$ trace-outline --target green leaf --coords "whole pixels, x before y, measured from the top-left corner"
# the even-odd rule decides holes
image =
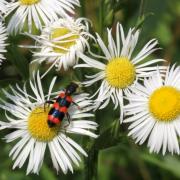
[[[179,172],[180,167],[180,163],[179,159],[175,156],[174,157],[169,155],[170,156],[164,156],[164,158],[162,159],[158,158],[160,157],[158,156],[147,154],[141,154],[142,159],[143,159],[147,162],[157,166],[165,170],[167,170],[173,174],[177,177],[179,177],[180,179],[180,170]]]
[[[115,146],[119,144],[121,140],[120,134],[116,132],[119,130],[119,125],[117,128],[117,123],[119,123],[119,120],[118,122],[114,121],[110,126],[110,127],[105,130],[96,140],[94,144],[94,148],[100,150],[105,149],[110,147]]]
[[[50,169],[44,164],[42,167],[40,174],[43,179],[44,180],[56,180],[56,178],[54,174],[53,175],[54,169],[52,172],[52,169]]]
[[[141,16],[138,20],[135,27],[137,28],[135,29],[138,29],[142,27],[144,23],[147,19],[148,17],[149,19],[149,17],[154,15],[155,14],[151,12],[149,13],[148,13],[144,15]]]
[[[27,60],[22,54],[17,46],[13,44],[11,44],[8,48],[8,60],[12,61],[11,62],[16,68],[23,79],[28,79],[29,75],[29,64]]]
[[[20,82],[16,79],[10,78],[12,79],[6,79],[0,80],[0,86],[1,88],[5,88],[10,85],[12,85]]]

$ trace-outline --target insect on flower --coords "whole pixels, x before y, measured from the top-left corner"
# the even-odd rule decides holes
[[[74,92],[75,93],[78,87],[78,85],[72,82],[72,83],[69,84],[64,91],[59,94],[59,96],[54,100],[56,100],[55,102],[51,100],[47,101],[45,102],[49,104],[53,104],[53,105],[48,114],[48,119],[47,121],[49,128],[54,127],[58,124],[60,124],[63,120],[66,114],[66,116],[68,120],[69,123],[70,121],[70,116],[68,112],[68,109],[72,102],[74,104],[80,109],[80,108],[73,100],[71,96]]]
[[[10,129],[11,133],[5,136],[7,142],[17,141],[16,143],[10,152],[10,155],[14,161],[13,169],[17,167],[21,168],[27,162],[27,174],[32,173],[38,174],[45,160],[47,148],[49,150],[49,154],[51,158],[53,166],[57,172],[62,171],[65,175],[69,169],[72,173],[74,169],[73,165],[79,166],[82,157],[79,154],[86,156],[88,155],[81,146],[67,134],[80,135],[85,135],[90,137],[97,138],[97,136],[94,132],[97,128],[98,124],[89,119],[95,116],[89,112],[92,108],[92,102],[89,98],[89,94],[85,93],[73,94],[73,99],[83,110],[78,110],[72,102],[68,110],[68,112],[71,117],[70,125],[66,126],[65,120],[52,128],[49,127],[47,122],[48,114],[52,107],[50,105],[45,112],[44,109],[44,101],[53,100],[55,96],[57,101],[57,91],[53,91],[56,81],[56,77],[54,77],[48,86],[49,88],[45,94],[42,81],[38,70],[37,74],[34,73],[29,83],[28,90],[25,83],[23,91],[17,84],[16,88],[11,87],[12,91],[8,92],[4,89],[3,91],[6,98],[13,101],[7,102],[1,99],[0,108],[6,111],[7,122],[0,121],[0,130],[6,129]],[[69,85],[64,92],[67,95],[71,96],[71,93],[76,91],[75,85]],[[31,94],[27,93],[31,91]],[[60,94],[59,90],[58,94]],[[12,116],[8,116],[12,114]]]

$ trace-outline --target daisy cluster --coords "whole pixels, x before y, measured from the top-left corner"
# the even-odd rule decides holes
[[[120,123],[129,123],[129,135],[139,144],[147,143],[150,152],[163,153],[170,152],[179,154],[180,152],[178,139],[180,135],[180,67],[175,65],[171,67],[161,65],[166,61],[160,58],[156,59],[152,59],[150,55],[159,49],[157,39],[150,39],[139,51],[137,45],[139,38],[140,30],[131,27],[127,33],[125,33],[122,25],[117,23],[114,36],[111,29],[107,28],[107,45],[103,40],[98,33],[91,33],[90,28],[91,23],[88,19],[81,17],[75,19],[75,7],[80,5],[79,0],[13,0],[9,2],[1,0],[0,5],[0,64],[5,59],[4,54],[6,50],[8,35],[16,35],[22,33],[35,41],[35,45],[29,46],[33,54],[33,59],[31,63],[35,62],[43,66],[46,63],[47,70],[42,74],[39,70],[33,73],[33,78],[24,84],[23,88],[17,84],[16,87],[11,86],[9,91],[3,89],[6,100],[0,98],[0,108],[5,111],[5,118],[0,121],[0,130],[11,129],[11,133],[7,134],[4,139],[9,143],[15,141],[16,143],[10,152],[10,155],[14,161],[13,169],[17,167],[21,168],[27,161],[27,174],[32,173],[39,173],[45,157],[46,149],[49,149],[50,156],[52,160],[53,165],[57,172],[61,171],[66,174],[69,170],[73,173],[73,164],[78,166],[81,161],[81,155],[87,156],[88,155],[85,151],[70,135],[75,135],[80,136],[84,135],[93,138],[98,138],[96,132],[98,125],[93,119],[95,111],[106,108],[110,103],[114,105],[114,111],[119,112],[119,117]],[[57,78],[55,76],[50,83],[48,91],[44,91],[43,78],[48,75],[50,70],[54,70],[58,72],[68,71],[71,67],[76,70],[87,69],[92,69],[96,73],[89,75],[85,75],[86,80],[80,82],[81,86],[87,87],[99,85],[92,95],[84,92],[72,96],[73,102],[65,113],[66,117],[61,123],[57,123],[55,127],[48,126],[48,113],[51,111],[52,105],[46,106],[46,102],[50,102],[54,103],[63,90],[54,90],[54,86]],[[100,53],[92,52],[91,44],[96,44]],[[7,18],[7,26],[2,22]],[[34,33],[37,31],[41,33]]]

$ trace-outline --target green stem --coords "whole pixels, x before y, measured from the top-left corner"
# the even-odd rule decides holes
[[[100,29],[100,33],[103,40],[104,30],[104,0],[100,0],[99,5],[99,15]]]
[[[97,180],[98,178],[98,162],[99,152],[99,148],[96,147],[97,142],[99,138],[95,139],[89,147],[88,156],[85,160],[85,178],[83,179],[88,180]],[[100,130],[99,127],[96,133],[96,134],[100,134]],[[97,123],[97,113],[95,113],[95,118],[96,116],[95,120]]]
[[[140,5],[139,11],[139,15],[138,19],[140,20],[141,19],[145,16],[145,8],[147,1],[145,0],[141,0]]]
[[[148,171],[144,162],[141,158],[138,150],[136,145],[130,140],[129,139],[129,143],[132,150],[133,156],[134,161],[136,162],[139,168],[140,174],[141,172],[142,179],[147,180],[151,180],[151,177]]]
[[[99,150],[95,147],[96,143],[96,141],[95,139],[93,146],[92,144],[91,148],[88,153],[88,157],[85,161],[85,175],[84,179],[87,180],[97,180],[98,178],[98,160]],[[103,38],[104,30],[104,0],[99,0],[99,19],[100,29],[99,29],[101,37]],[[81,0],[81,5],[83,6],[82,2],[84,2],[85,1]],[[97,133],[99,133],[98,131]]]
[[[81,4],[80,11],[80,16],[82,17],[86,17],[86,10],[85,1],[87,0],[80,0],[80,6]]]
[[[86,160],[85,175],[84,179],[87,180],[96,180],[98,179],[97,175],[98,177],[98,158],[99,150],[92,148],[88,153],[88,158]]]
[[[139,12],[139,19],[141,19],[144,14],[144,10],[145,2],[144,0],[141,0]]]
[[[146,14],[145,16],[145,8],[146,0],[141,0],[140,5],[139,11],[139,15],[137,19],[136,28],[136,30],[142,27],[143,24],[146,18],[150,15],[153,15],[151,14]]]

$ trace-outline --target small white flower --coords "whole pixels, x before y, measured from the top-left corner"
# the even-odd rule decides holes
[[[112,36],[111,30],[107,29],[108,35],[108,47],[106,47],[104,43],[97,33],[97,41],[99,46],[103,52],[104,56],[98,56],[90,53],[95,57],[91,58],[79,52],[79,57],[86,63],[77,65],[75,67],[83,67],[93,68],[97,69],[98,73],[90,76],[86,76],[89,80],[83,83],[85,86],[90,86],[98,81],[102,81],[100,86],[93,96],[97,96],[95,102],[96,106],[101,109],[106,107],[109,103],[111,99],[115,105],[115,110],[119,104],[120,110],[120,119],[122,122],[123,116],[123,99],[124,93],[130,89],[138,80],[145,76],[149,76],[155,69],[155,67],[151,67],[152,63],[153,64],[164,60],[159,59],[155,59],[150,61],[144,61],[144,59],[157,49],[159,49],[154,47],[157,45],[157,40],[153,39],[148,42],[141,50],[137,55],[132,55],[138,41],[139,34],[139,30],[136,31],[134,28],[129,30],[129,31],[126,37],[122,27],[118,22],[116,29],[116,43]],[[101,61],[104,60],[104,63]],[[102,59],[98,60],[95,59]]]
[[[4,26],[4,25],[0,20],[0,66],[2,62],[2,60],[6,59],[5,58],[3,54],[3,53],[7,52],[5,48],[7,45],[5,42],[7,40],[7,36],[6,29]]]
[[[7,28],[9,33],[13,33],[21,32],[27,25],[28,29],[28,30],[31,34],[32,30],[33,26],[34,26],[38,29],[42,30],[42,26],[45,25],[49,24],[49,23],[58,19],[58,17],[68,17],[70,16],[66,13],[74,13],[74,5],[80,6],[79,1],[80,0],[29,0],[11,0],[11,4],[10,2],[7,7],[8,12],[7,15],[12,15]]]
[[[30,86],[32,90],[32,94],[31,95],[27,93],[26,86],[22,89],[17,85],[15,90],[12,86],[11,88],[11,92],[3,91],[5,95],[9,102],[7,102],[1,99],[2,104],[0,106],[2,109],[6,110],[6,117],[9,122],[4,122],[0,121],[1,129],[11,129],[14,131],[4,137],[8,143],[13,141],[17,142],[15,146],[11,149],[10,155],[15,162],[13,168],[13,169],[17,167],[21,168],[27,160],[28,161],[27,174],[32,173],[38,173],[42,165],[45,154],[46,149],[49,148],[50,153],[54,168],[58,171],[61,169],[65,174],[69,170],[73,173],[73,164],[78,166],[81,159],[78,153],[80,153],[87,157],[86,152],[73,140],[67,134],[75,134],[86,135],[94,138],[98,137],[90,130],[96,130],[97,126],[98,125],[94,122],[87,119],[90,118],[94,115],[88,112],[91,108],[92,109],[90,100],[88,100],[88,94],[82,94],[73,96],[73,100],[83,109],[81,110],[79,109],[73,104],[69,107],[68,112],[70,115],[71,120],[69,124],[66,118],[58,125],[54,127],[49,128],[47,121],[48,114],[50,107],[43,108],[45,101],[51,99],[60,93],[60,92],[51,93],[55,82],[56,78],[53,79],[49,87],[48,93],[44,94],[40,77],[38,72],[37,77],[33,76],[33,81],[30,81]]]
[[[125,114],[129,117],[122,122],[131,123],[129,127],[130,130],[129,135],[136,139],[136,143],[143,144],[147,140],[148,145],[150,152],[154,152],[158,153],[162,148],[162,153],[165,154],[167,150],[172,153],[180,153],[178,140],[180,135],[180,68],[173,66],[170,70],[169,67],[165,76],[158,71],[158,72],[148,79],[144,79],[144,86],[140,84],[136,84],[131,93],[127,94],[127,96],[129,103],[125,108]]]
[[[89,34],[89,29],[87,20],[83,18],[79,18],[75,20],[72,18],[69,18],[65,19],[60,19],[57,21],[44,28],[41,35],[37,36],[26,33],[28,35],[34,39],[36,40],[36,46],[33,48],[37,48],[37,52],[34,52],[34,56],[36,59],[32,62],[38,62],[40,63],[45,62],[51,64],[52,64],[49,70],[54,66],[55,66],[57,71],[58,71],[63,68],[65,70],[77,63],[77,58],[76,54],[79,52],[83,52],[86,46],[88,46],[88,38],[91,37],[90,32]]]

